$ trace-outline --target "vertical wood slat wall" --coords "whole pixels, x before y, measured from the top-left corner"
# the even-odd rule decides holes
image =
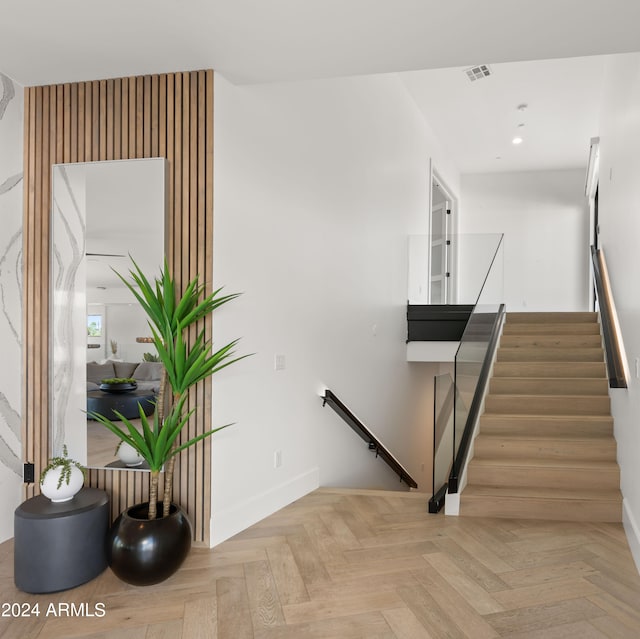
[[[57,163],[160,157],[168,158],[166,250],[170,266],[179,284],[183,285],[199,272],[211,291],[213,200],[213,71],[207,70],[25,88],[24,163],[24,199],[23,254],[24,261],[23,380],[23,459],[34,463],[37,477],[50,455],[49,444],[49,330],[51,165]],[[211,443],[207,439],[182,454],[176,465],[174,499],[187,510],[194,528],[194,541],[209,545]],[[111,496],[113,517],[129,506],[148,499],[148,477],[144,472],[89,469],[87,485],[106,489]],[[199,407],[182,436],[190,437],[211,428],[211,379],[195,387],[189,399],[189,407]],[[26,484],[25,499],[38,493],[38,484]],[[210,320],[205,327],[207,334],[211,332]]]

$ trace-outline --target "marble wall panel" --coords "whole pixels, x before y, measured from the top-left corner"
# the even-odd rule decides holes
[[[22,176],[23,118],[23,88],[0,72],[0,351],[2,364],[0,368],[0,542],[13,535],[13,511],[21,500],[22,471],[21,448],[21,376],[22,274],[22,214],[23,192]]]
[[[51,333],[53,387],[51,419],[52,423],[51,442],[54,454],[61,454],[66,444],[69,456],[86,465],[86,426],[67,428],[80,422],[85,424],[84,411],[86,407],[86,278],[85,238],[86,232],[86,195],[85,190],[87,165],[78,164],[73,166],[57,165],[52,168],[53,195],[52,200],[52,296]]]

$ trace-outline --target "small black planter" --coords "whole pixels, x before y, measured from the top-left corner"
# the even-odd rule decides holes
[[[165,580],[178,570],[190,550],[192,534],[191,525],[185,513],[176,505],[172,503],[169,517],[147,520],[149,502],[147,502],[132,507],[121,513],[112,526],[107,539],[107,560],[114,573],[124,582],[139,586],[156,584]],[[162,503],[158,501],[158,514],[162,514]]]

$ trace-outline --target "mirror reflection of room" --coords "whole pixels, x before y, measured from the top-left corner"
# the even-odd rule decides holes
[[[149,343],[150,331],[144,314],[137,302],[114,271],[127,276],[132,265],[130,256],[148,273],[158,273],[164,258],[165,190],[165,159],[150,159],[56,165],[53,172],[54,299],[53,368],[55,378],[72,380],[70,392],[53,394],[53,442],[65,441],[76,459],[85,460],[88,467],[117,467],[142,468],[142,465],[127,466],[116,454],[117,438],[93,420],[87,418],[86,411],[96,411],[113,418],[112,408],[135,420],[140,403],[149,414],[159,388],[161,370],[153,344]],[[111,392],[103,381],[129,378],[133,383],[122,392]]]

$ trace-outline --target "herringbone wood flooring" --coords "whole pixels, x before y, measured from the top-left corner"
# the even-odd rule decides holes
[[[0,619],[0,636],[4,639],[50,639],[80,637],[95,639],[270,639],[423,638],[482,639],[501,636],[521,639],[590,638],[637,638],[640,634],[640,579],[631,557],[621,525],[471,518],[452,518],[425,513],[425,496],[414,493],[393,493],[317,490],[212,550],[193,549],[182,570],[162,584],[141,589],[120,583],[109,570],[93,581],[72,591],[40,596],[22,594],[13,587],[12,542],[0,545],[2,602],[41,602],[40,618]],[[101,618],[45,617],[41,611],[58,602],[86,603],[89,610],[103,602],[107,613]]]

